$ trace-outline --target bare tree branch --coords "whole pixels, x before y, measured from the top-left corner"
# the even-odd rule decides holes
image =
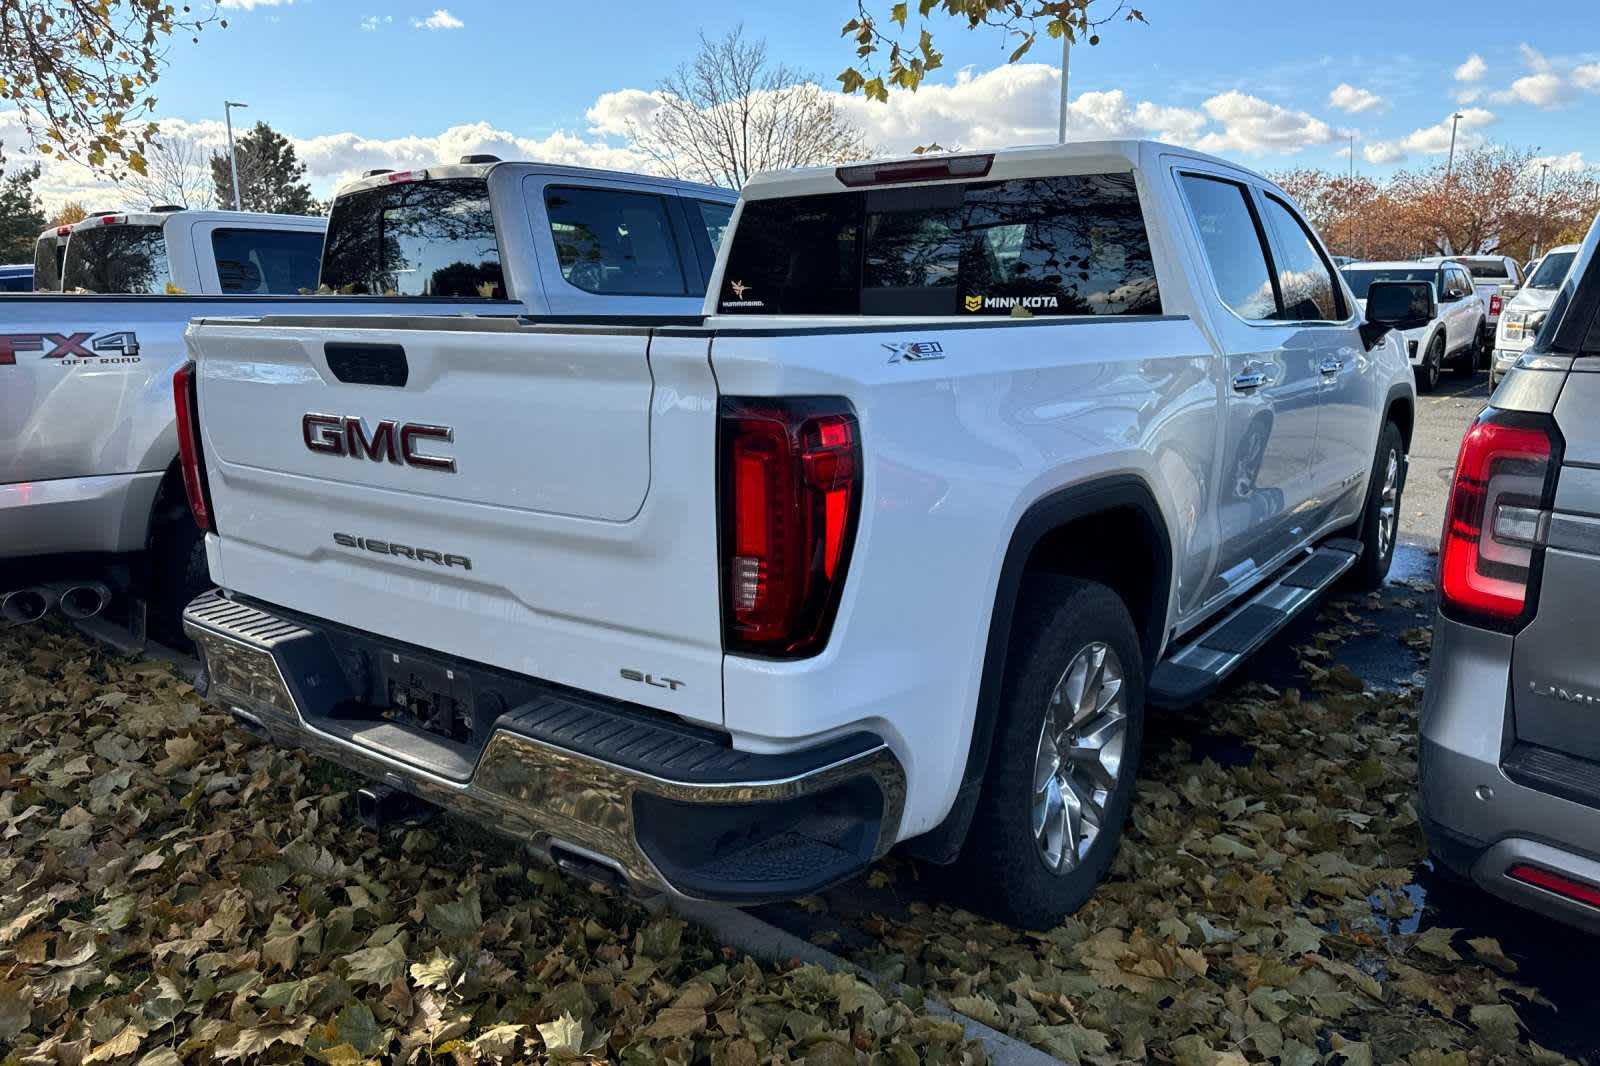
[[[765,42],[745,40],[742,27],[717,40],[701,36],[701,48],[693,61],[680,67],[663,81],[656,95],[660,105],[646,118],[627,122],[627,132],[633,146],[672,176],[738,189],[753,174],[770,169],[846,162],[866,157],[871,150],[863,134],[840,113],[835,98],[802,73],[769,60]]]

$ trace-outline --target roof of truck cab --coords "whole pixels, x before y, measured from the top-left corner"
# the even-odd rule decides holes
[[[738,197],[736,191],[712,185],[641,173],[521,160],[501,160],[496,162],[467,164],[437,164],[421,168],[387,171],[357,179],[336,189],[335,198],[402,180],[439,180],[453,178],[486,178],[491,170],[504,167],[524,168],[530,174],[563,176],[578,180],[604,180],[643,183],[701,196],[709,196],[731,202]]]
[[[1496,262],[1517,264],[1513,257],[1496,254],[1477,254],[1469,255],[1457,254],[1459,255],[1427,257],[1418,261],[1427,264],[1435,264],[1450,261],[1459,263],[1476,262]]]
[[[1446,263],[1455,262],[1452,258],[1428,261],[1356,261],[1345,264],[1340,270],[1399,270],[1434,269]]]
[[[859,165],[903,163],[987,155],[993,156],[992,165],[981,181],[1081,173],[1127,172],[1152,167],[1162,155],[1231,170],[1273,184],[1251,169],[1225,159],[1185,147],[1148,139],[1075,141],[1063,144],[975,149],[947,153],[885,157],[862,161]],[[740,193],[747,200],[846,191],[848,187],[839,180],[837,166],[795,168],[764,172],[749,178]],[[935,178],[924,181],[897,183],[901,187],[945,181],[950,178]]]
[[[306,229],[314,228],[326,229],[326,217],[256,212],[240,212],[220,210],[194,210],[184,209],[173,211],[114,212],[93,215],[72,226],[72,231],[76,232],[106,225],[106,219],[117,220],[111,224],[126,225],[163,225],[169,221],[220,222],[257,228]]]

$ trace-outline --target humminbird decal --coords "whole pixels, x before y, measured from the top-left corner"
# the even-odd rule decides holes
[[[464,556],[431,549],[417,548],[399,543],[335,532],[332,539],[338,546],[365,550],[376,554],[385,555],[451,568],[472,569],[471,559]]]
[[[61,366],[73,366],[86,364],[109,365],[141,362],[140,347],[136,334],[131,331],[118,331],[97,336],[91,332],[56,333],[50,332],[0,334],[0,365],[15,365],[19,355],[34,353]]]
[[[921,342],[905,342],[883,343],[882,347],[892,353],[889,363],[939,360],[944,358],[942,343],[934,341],[925,341]]]
[[[457,470],[454,458],[421,451],[423,442],[453,442],[453,428],[446,426],[416,423],[401,423],[391,420],[380,420],[369,434],[361,417],[306,413],[302,419],[302,437],[307,448],[318,453],[355,458],[453,473]]]

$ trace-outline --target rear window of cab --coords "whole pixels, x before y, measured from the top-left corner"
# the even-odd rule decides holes
[[[479,178],[449,178],[378,185],[337,197],[331,211],[320,266],[320,291],[346,295],[506,299],[499,247],[486,180]]]
[[[718,303],[719,314],[1001,316],[1023,313],[1060,316],[1160,314],[1161,305],[1150,244],[1133,176],[1125,173],[938,184],[747,201],[734,231]]]

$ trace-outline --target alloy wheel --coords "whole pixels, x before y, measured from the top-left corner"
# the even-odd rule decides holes
[[[1105,824],[1107,806],[1119,780],[1127,725],[1124,700],[1124,671],[1118,655],[1104,643],[1094,642],[1080,649],[1071,659],[1048,699],[1038,744],[1032,791],[1031,825],[1042,862],[1057,873],[1072,869],[1085,858]]]
[[[1397,532],[1400,489],[1400,460],[1398,452],[1391,449],[1387,456],[1379,504],[1378,549],[1381,558],[1387,558],[1393,549]]]

